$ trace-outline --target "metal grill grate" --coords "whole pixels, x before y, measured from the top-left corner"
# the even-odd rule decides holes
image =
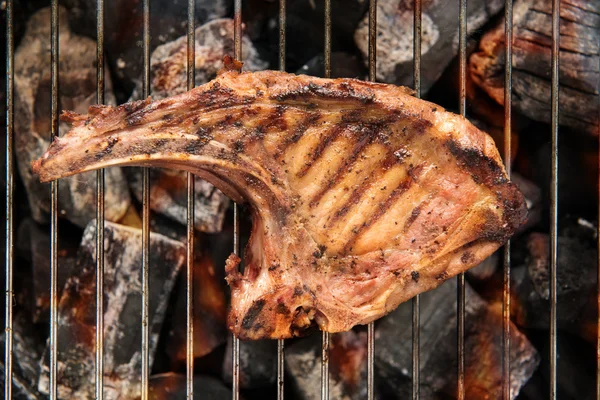
[[[6,284],[5,399],[12,399],[12,351],[14,240],[13,210],[14,176],[14,27],[13,22],[14,0],[6,0],[6,7],[6,112],[6,255],[5,264]],[[550,399],[556,399],[556,305],[558,158],[559,28],[560,0],[552,0],[552,153],[550,271]],[[95,383],[96,399],[103,399],[103,331],[104,211],[104,171],[97,171],[97,237],[96,312],[97,334]],[[57,399],[57,271],[59,267],[57,259],[57,240],[58,182],[51,184],[51,245],[50,249],[51,271],[50,364],[50,399]],[[148,169],[143,170],[143,202],[142,337],[142,399],[148,399],[149,357],[148,291],[149,245],[149,180]],[[187,245],[187,341],[187,397],[193,398],[193,289],[192,282],[194,227],[194,179],[188,172]],[[502,379],[503,399],[510,399],[510,242],[505,246],[503,276],[504,280],[503,301]],[[512,0],[505,0],[505,40],[506,46],[505,75],[505,93],[504,158],[509,161],[511,152],[512,14]],[[51,140],[58,135],[58,57],[59,53],[58,30],[58,0],[52,0],[51,29]],[[457,306],[458,366],[457,399],[465,399],[465,344],[464,340],[465,318],[465,281],[462,273],[458,278]],[[460,113],[464,116],[466,112],[466,66],[467,0],[459,0],[459,15]],[[104,103],[104,0],[97,0],[97,103]],[[421,0],[414,0],[414,86],[417,97],[421,96],[421,25],[422,7]],[[420,320],[419,295],[413,299],[413,334],[412,399],[419,399],[419,328]],[[143,0],[143,56],[144,60],[143,97],[150,95],[150,0]],[[194,85],[194,5],[194,0],[188,0],[187,57],[187,86],[190,90]],[[375,81],[377,0],[369,0],[369,80]],[[325,0],[324,77],[331,76],[331,14],[331,0]],[[374,399],[374,332],[372,322],[368,328],[367,392],[369,400]],[[330,335],[323,332],[321,392],[322,399],[329,399],[329,355]],[[286,0],[279,0],[279,69],[285,71]],[[234,0],[234,51],[236,59],[241,59],[242,0]],[[284,399],[284,341],[278,341],[277,398]],[[239,399],[239,340],[233,337],[233,399]],[[239,254],[240,238],[239,207],[234,206],[234,253]],[[600,375],[600,345],[599,341],[597,370]],[[597,380],[597,398],[600,399],[600,380]],[[510,163],[506,162],[507,173],[511,172]]]

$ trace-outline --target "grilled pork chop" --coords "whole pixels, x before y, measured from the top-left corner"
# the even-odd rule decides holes
[[[43,182],[112,165],[158,166],[187,170],[211,182],[237,202],[249,202],[253,220],[252,236],[245,252],[245,273],[238,272],[239,257],[231,255],[225,268],[232,295],[228,326],[242,339],[287,338],[298,335],[313,325],[330,332],[344,331],[379,318],[407,300],[478,264],[505,242],[526,217],[526,208],[522,194],[507,178],[493,140],[461,117],[447,112],[436,105],[413,97],[406,88],[347,79],[323,79],[270,71],[240,74],[239,65],[229,61],[228,66],[215,80],[183,94],[158,101],[145,100],[117,106],[91,106],[87,116],[64,111],[62,119],[72,124],[72,131],[53,142],[46,154],[32,165]]]

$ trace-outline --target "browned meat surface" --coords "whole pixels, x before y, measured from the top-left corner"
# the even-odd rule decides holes
[[[365,324],[390,312],[402,302],[481,262],[502,244],[525,219],[526,209],[521,193],[507,178],[492,140],[460,116],[449,113],[434,104],[412,97],[406,88],[347,79],[329,80],[270,71],[251,73],[224,71],[213,81],[181,95],[154,102],[146,100],[115,107],[93,106],[85,116],[66,111],[61,118],[74,126],[68,134],[56,140],[44,156],[32,165],[43,182],[111,165],[161,166],[191,171],[216,185],[237,202],[249,202],[254,222],[251,240],[245,252],[245,274],[237,272],[237,257],[231,257],[226,268],[232,296],[228,327],[241,338],[289,338],[315,324],[329,332],[345,331],[357,324]]]

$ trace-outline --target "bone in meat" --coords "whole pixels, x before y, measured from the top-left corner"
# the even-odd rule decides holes
[[[246,249],[244,274],[237,272],[238,257],[232,255],[226,268],[232,296],[228,327],[241,338],[286,338],[298,335],[313,325],[330,332],[345,331],[358,324],[366,324],[392,311],[402,302],[479,263],[501,245],[525,219],[526,211],[523,196],[507,178],[493,140],[462,118],[428,102],[412,97],[406,88],[347,79],[330,80],[270,71],[240,74],[240,65],[229,60],[227,68],[215,80],[181,95],[153,102],[149,99],[116,107],[91,106],[87,116],[66,112],[61,117],[73,125],[71,132],[55,141],[44,156],[32,165],[43,182],[111,165],[160,166],[190,171],[208,180],[237,202],[248,201],[254,221],[251,239]]]

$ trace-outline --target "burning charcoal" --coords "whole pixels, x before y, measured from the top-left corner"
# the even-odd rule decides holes
[[[227,336],[226,319],[227,306],[225,296],[224,280],[218,278],[215,267],[208,255],[200,255],[197,250],[194,266],[194,357],[203,357],[209,353],[224,342]],[[171,328],[168,335],[167,352],[172,362],[176,365],[182,366],[186,362],[186,276],[184,270],[180,275],[176,293],[177,297],[173,319],[171,323]]]
[[[48,149],[51,126],[51,79],[49,67],[50,29],[50,8],[44,8],[30,18],[25,35],[15,54],[15,116],[15,151],[20,174],[27,191],[33,219],[41,223],[48,222],[48,213],[50,209],[49,184],[41,184],[38,177],[33,175],[30,166],[32,161],[40,157]],[[73,34],[68,26],[65,8],[60,8],[59,16],[61,20],[59,36],[60,55],[59,70],[60,89],[59,94],[59,109],[74,110],[81,113],[86,113],[89,105],[96,103],[96,45],[94,41]],[[81,175],[60,180],[59,189],[59,216],[66,219],[83,228],[96,214],[96,172],[88,172]],[[106,220],[117,221],[124,215],[130,203],[130,198],[127,183],[119,168],[108,168],[105,174],[105,189],[106,193],[105,212]],[[106,98],[109,103],[114,103],[109,76],[106,74]],[[61,123],[60,130],[64,134],[69,128]]]
[[[141,299],[142,234],[140,230],[108,222],[105,226],[105,267],[104,280],[105,288],[104,321],[105,325],[104,340],[105,396],[109,399],[139,395],[141,370],[140,348],[141,344]],[[95,253],[96,227],[94,219],[85,229],[78,255],[77,274],[67,281],[59,304],[58,347],[58,385],[59,397],[80,398],[93,398],[95,356]],[[153,359],[159,332],[164,318],[166,306],[178,272],[185,261],[185,245],[151,232],[150,238],[149,281],[150,366]],[[38,387],[41,392],[48,393],[49,358],[47,349],[42,361],[42,373]]]
[[[105,31],[107,32],[105,45],[112,71],[119,82],[131,90],[140,79],[143,69],[143,61],[141,48],[143,11],[141,2],[136,0],[118,0],[111,3],[111,7],[106,7],[105,14]],[[150,0],[150,23],[151,29],[150,46],[151,50],[186,33],[187,9],[187,1],[176,1]],[[69,17],[75,31],[91,37],[96,37],[96,0],[64,0],[64,4],[69,8]],[[233,0],[195,0],[195,17],[197,26],[210,20],[228,15],[232,8]]]
[[[311,0],[288,1],[286,11],[287,18],[286,25],[286,66],[288,71],[296,70],[313,58],[323,52],[324,44],[324,2]],[[248,0],[243,2],[243,17],[246,30],[253,42],[267,54],[271,54],[273,58],[269,60],[273,69],[277,69],[277,54],[279,35],[279,28],[278,23],[279,11],[278,2],[266,2],[262,0]],[[355,52],[355,47],[352,37],[354,30],[368,8],[368,1],[360,0],[331,0],[331,20],[332,50],[337,51]]]
[[[33,387],[26,382],[19,374],[19,373],[13,370],[12,381],[12,395],[11,400],[42,400],[45,396],[40,395],[38,391]],[[0,361],[0,375],[3,377],[0,381],[0,390],[3,394],[5,392],[4,377],[5,373],[4,356]],[[4,333],[1,337],[0,342],[2,342],[2,347],[4,350]],[[2,355],[5,353],[2,351]]]
[[[30,321],[28,316],[23,313],[16,311],[13,318],[13,399],[20,399],[35,400],[43,398],[36,389],[37,381],[39,377],[39,359],[42,353],[43,347],[37,342],[36,331]],[[0,387],[2,394],[4,391],[4,375],[5,371],[4,358],[5,342],[6,336],[4,332],[0,337],[0,369],[2,377]]]
[[[414,2],[406,0],[379,1],[377,8],[377,80],[389,83],[413,85],[413,12]],[[423,2],[422,25],[422,91],[426,92],[441,75],[452,59],[458,54],[458,3],[451,3],[441,0]],[[503,0],[474,0],[468,2],[467,17],[466,23],[469,34],[479,29],[492,17],[501,10],[504,4]],[[364,15],[354,35],[356,44],[364,56],[364,61],[368,60],[368,15]]]
[[[275,384],[277,376],[277,345],[276,341],[270,340],[257,340],[253,341],[245,341],[240,343],[240,387],[244,389],[252,389],[268,387]],[[223,366],[223,380],[228,384],[232,384],[232,342],[231,335],[228,335],[227,346]]]
[[[187,210],[187,180],[186,173],[180,171],[152,168],[150,172],[150,208],[156,212],[164,215],[181,224],[186,224]],[[228,198],[219,191],[212,185],[195,176],[195,228],[201,231],[212,232],[219,231],[222,227],[225,212],[229,202]],[[138,168],[126,168],[125,173],[128,178],[132,191],[138,200],[142,200],[142,170]]]
[[[127,210],[124,216],[120,219],[119,223],[123,225],[135,228],[142,228],[142,217],[133,203]],[[152,227],[152,222],[151,223],[151,231],[156,231]],[[150,220],[152,221],[152,215]]]
[[[217,19],[198,27],[195,32],[195,85],[201,85],[215,78],[219,70],[223,68],[223,56],[233,54],[233,39],[234,23],[232,19]],[[153,101],[185,92],[187,88],[187,36],[181,36],[175,40],[157,47],[151,55],[151,93]],[[242,59],[244,63],[243,67],[244,71],[256,71],[265,69],[268,65],[260,57],[254,46],[245,34],[242,38]],[[130,100],[141,100],[142,87],[140,82],[134,91]]]
[[[560,219],[559,224],[559,234],[562,236],[578,240],[583,243],[585,243],[590,248],[595,246],[598,236],[598,231],[596,223],[591,222],[584,218],[571,216],[567,216]]]
[[[186,376],[174,373],[167,373],[151,376],[149,380],[149,400],[183,400],[187,399],[186,390]],[[218,380],[209,376],[194,376],[194,390],[195,398],[206,400],[219,400],[228,399],[232,396],[231,391]]]
[[[330,375],[330,399],[361,399],[366,398],[366,359],[367,355],[366,336],[364,332],[358,333],[351,331],[332,335],[329,355]],[[286,348],[285,356],[286,370],[291,376],[291,383],[294,387],[299,399],[305,400],[320,399],[321,382],[321,354],[322,342],[321,335],[314,334],[309,337],[301,339]],[[380,398],[377,393],[375,398]]]
[[[578,140],[564,140],[558,150],[558,157],[560,161],[558,171],[558,179],[559,183],[558,200],[561,214],[569,212],[579,214],[585,213],[596,216],[598,208],[598,143],[596,139],[579,135]],[[536,133],[542,136],[544,143],[529,154],[524,152],[519,162],[519,170],[541,188],[546,210],[548,210],[550,198],[551,168],[552,153],[551,144],[547,135],[550,131],[548,126],[544,130]],[[567,138],[572,138],[576,133],[568,129],[561,129],[561,136]]]
[[[542,377],[539,368],[529,380],[526,385],[523,386],[519,394],[518,400],[536,400],[545,399],[549,397],[547,387],[548,389],[549,385]]]
[[[32,311],[32,322],[37,323],[48,323],[50,311],[50,227],[41,227],[33,220],[28,218],[21,223],[17,234],[17,248],[31,264],[31,279],[34,309]],[[64,229],[59,229],[58,252],[58,268],[57,273],[59,296],[68,278],[72,275],[76,262],[76,254],[80,235],[74,234],[65,234]]]
[[[600,93],[597,86],[598,74],[600,31],[600,20],[597,15],[600,8],[600,0],[561,0],[560,77],[560,123],[595,136],[598,135],[599,114],[597,110]],[[513,26],[514,31],[513,58],[513,107],[530,118],[549,123],[551,118],[550,101],[551,82],[552,14],[552,4],[543,0],[519,0],[514,6]],[[504,21],[500,21],[495,28],[485,34],[480,43],[478,52],[471,56],[469,68],[474,81],[499,103],[504,104],[504,66],[505,60]]]
[[[456,347],[456,303],[448,299],[456,299],[456,279],[451,279],[435,290],[421,294],[421,389],[439,395],[452,395],[456,393],[457,352]],[[467,285],[466,289],[465,342],[465,377],[466,399],[501,398],[502,370],[501,366],[502,350],[502,316],[499,308],[491,306],[483,300]],[[397,395],[390,397],[400,399],[402,393],[410,393],[411,383],[410,375],[412,356],[412,309],[411,302],[407,302],[382,320],[376,329],[376,344],[375,352],[376,371],[388,387],[387,390]],[[511,396],[513,400],[538,366],[539,358],[535,349],[523,334],[519,332],[515,326],[511,326]]]
[[[589,400],[596,399],[596,351],[595,347],[596,343],[591,344],[567,333],[560,332],[557,336],[557,370],[560,371],[557,375],[557,398],[566,399]],[[544,385],[547,389],[549,380],[550,353],[550,349],[548,341],[549,335],[545,333],[539,338],[541,343],[538,345],[542,359],[540,370],[541,374],[545,381]],[[543,398],[550,398],[547,394]]]
[[[523,194],[525,198],[528,210],[527,220],[526,223],[519,228],[519,232],[524,232],[537,225],[541,220],[543,204],[542,203],[542,193],[540,188],[532,182],[517,173],[513,172],[511,176],[512,183],[515,183]]]
[[[155,232],[172,239],[183,242],[187,242],[187,231],[185,226],[161,214],[157,213],[151,211],[150,223],[151,231]]]
[[[596,304],[596,285],[597,279],[596,266],[597,262],[596,249],[593,241],[584,241],[579,238],[560,235],[558,239],[557,290],[557,323],[559,328],[570,331],[595,342]],[[527,254],[523,266],[518,266],[519,260],[516,260],[514,271],[512,275],[513,283],[511,287],[512,293],[512,316],[517,324],[526,328],[543,329],[549,329],[549,236],[541,233],[532,233],[527,238]],[[592,333],[589,328],[589,324],[594,328]]]
[[[476,267],[472,268],[466,272],[467,277],[472,281],[484,281],[491,278],[497,270],[502,258],[502,250],[500,250],[495,252],[489,257],[483,261],[478,265]]]
[[[224,266],[231,253],[231,249],[233,248],[234,234],[232,224],[229,224],[228,227],[221,232],[214,234],[206,235],[207,247],[209,253],[212,259],[213,265],[220,266]],[[240,242],[242,246],[247,242],[244,233],[244,221],[248,218],[248,214],[240,216],[240,224],[241,228],[240,237]],[[219,279],[225,279],[225,268],[217,268],[216,273]],[[230,218],[233,213],[229,213]]]
[[[196,75],[196,85],[203,84],[215,77],[219,69],[223,68],[222,59],[227,54],[233,54],[233,19],[219,19],[210,22],[196,29],[195,35]],[[160,46],[153,52],[151,61],[152,73],[152,99],[159,99],[187,91],[187,37],[184,36]],[[183,224],[186,224],[187,202],[187,178],[184,172],[171,170],[153,169],[151,173],[151,200],[150,207],[157,212]],[[229,202],[227,198],[210,184],[196,177],[195,182],[195,228],[207,232],[218,232],[222,227],[225,211]],[[261,60],[249,39],[244,35],[242,42],[244,70],[253,71],[266,68],[267,64]],[[140,169],[127,169],[131,187],[139,201],[142,195],[141,186],[142,173]],[[141,99],[141,82],[134,91],[131,100]]]
[[[331,78],[356,78],[361,79],[365,77],[365,69],[361,62],[354,56],[347,53],[339,52],[335,52],[331,54],[331,63],[332,67],[331,74]],[[321,77],[324,77],[324,59],[322,54],[318,55],[319,56],[314,57],[297,71],[298,74],[302,74]]]

